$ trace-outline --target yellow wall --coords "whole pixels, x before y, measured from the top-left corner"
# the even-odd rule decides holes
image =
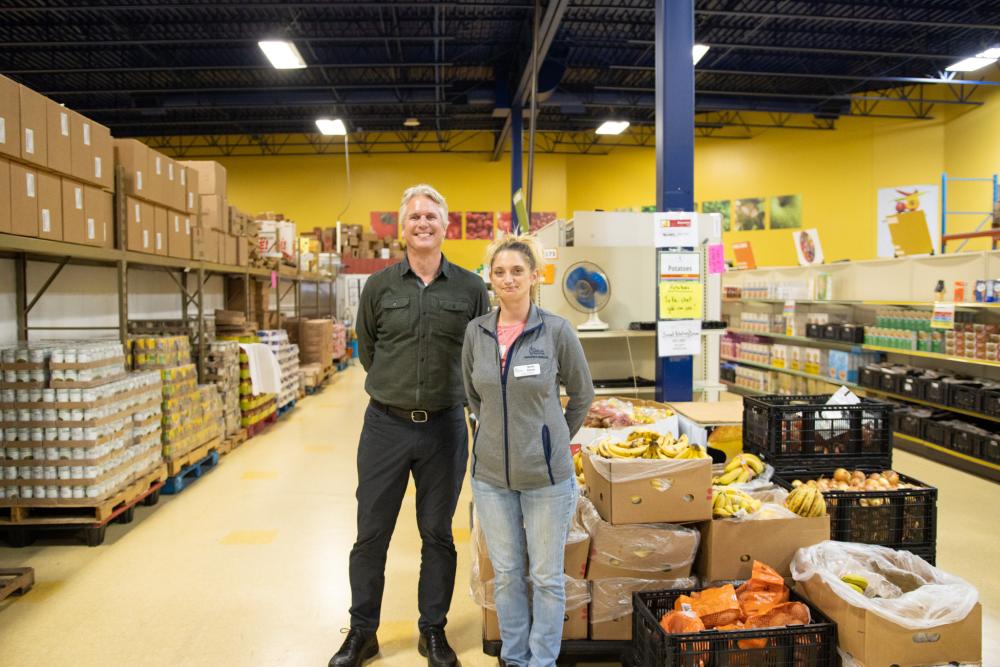
[[[842,118],[834,131],[769,130],[749,140],[697,139],[695,151],[695,201],[802,194],[804,228],[818,228],[827,262],[876,256],[876,199],[878,189],[906,184],[939,184],[942,170],[954,176],[983,177],[1000,171],[1000,92],[977,92],[976,98],[987,102],[979,108],[934,109],[935,120],[925,121]],[[433,184],[445,194],[452,210],[509,211],[509,158],[493,163],[484,154],[355,155],[351,156],[354,196],[342,222],[368,224],[370,211],[396,210],[401,192],[408,186],[422,181]],[[238,206],[252,212],[276,210],[295,220],[302,230],[332,225],[347,200],[342,156],[266,156],[222,159],[229,171],[230,197]],[[535,209],[567,216],[576,210],[634,208],[655,203],[655,158],[653,148],[619,148],[606,155],[537,155]],[[794,265],[796,257],[789,229],[726,233],[727,252],[733,241],[751,240],[759,265]],[[446,241],[445,253],[456,262],[473,269],[481,262],[486,241]],[[989,194],[988,187],[952,186],[950,208],[986,209]],[[979,221],[970,218],[950,224],[949,231],[965,230]],[[969,245],[970,250],[987,246],[983,241]]]

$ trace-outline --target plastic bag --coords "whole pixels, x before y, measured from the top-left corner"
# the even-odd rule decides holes
[[[679,434],[678,416],[674,415],[648,424],[640,424],[630,425],[613,428],[598,428],[583,426],[572,439],[572,444],[579,444],[585,447],[602,438],[610,438],[623,442],[633,431],[650,431],[664,435],[668,434],[678,438]]]
[[[599,455],[591,453],[585,453],[597,474],[616,483],[625,483],[638,480],[649,480],[652,488],[661,492],[669,490],[673,485],[673,477],[677,475],[706,465],[710,460],[705,458],[695,459],[649,459],[635,458],[607,459]],[[612,463],[614,467],[614,474],[612,480]]]
[[[741,612],[735,589],[732,584],[726,584],[720,587],[710,588],[693,592],[689,595],[681,595],[675,601],[675,610],[683,609],[685,605],[690,607],[698,616],[706,628],[713,628],[720,625],[727,625],[732,624],[740,620]]]
[[[679,634],[696,632],[700,632],[706,629],[706,627],[697,613],[692,610],[686,605],[680,610],[671,611],[663,615],[660,621],[661,626],[665,632],[673,634]]]
[[[827,541],[798,550],[790,565],[792,577],[801,583],[818,576],[836,595],[853,606],[866,609],[891,622],[911,630],[920,630],[957,622],[966,618],[978,601],[978,590],[965,580],[936,568],[912,553],[873,545]],[[869,585],[866,594],[859,593],[840,579],[845,574],[858,574],[868,579]]]
[[[590,619],[592,623],[607,622],[630,615],[633,610],[632,593],[640,591],[669,590],[689,590],[698,587],[698,579],[693,577],[673,580],[651,580],[632,578],[612,578],[590,581],[592,599]]]
[[[753,561],[751,578],[738,587],[736,594],[742,613],[741,620],[745,621],[751,617],[763,614],[779,604],[783,604],[789,600],[789,591],[784,582],[784,578],[771,567],[759,561]]]
[[[697,552],[700,536],[699,530],[667,523],[612,525],[602,520],[593,504],[588,499],[582,499],[579,507],[581,520],[592,540],[590,556],[590,561],[642,572],[661,573],[677,570],[689,571]]]

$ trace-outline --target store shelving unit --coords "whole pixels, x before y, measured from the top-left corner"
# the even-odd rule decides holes
[[[650,330],[608,330],[606,331],[578,331],[578,337],[583,340],[590,339],[632,338],[654,338],[657,332]]]
[[[987,461],[945,448],[939,445],[909,435],[896,432],[894,436],[894,447],[906,451],[920,455],[943,464],[963,470],[979,476],[985,477],[1000,483],[1000,464]]]
[[[757,336],[770,338],[809,346],[830,348],[848,351],[860,351],[862,346],[858,344],[822,339],[811,338],[802,336],[793,336],[776,333],[765,333],[751,330],[729,327],[728,331],[736,334]]]
[[[917,357],[957,363],[1000,368],[1000,362],[966,357],[914,350],[909,350],[868,345],[864,345],[863,348],[870,351],[875,351],[912,357]]]
[[[16,325],[18,340],[28,340],[30,331],[116,331],[124,343],[128,336],[129,270],[163,271],[172,279],[180,291],[182,320],[195,319],[198,337],[199,378],[203,378],[204,340],[203,333],[205,329],[204,287],[211,276],[239,276],[244,278],[245,308],[249,309],[250,280],[269,280],[278,284],[277,295],[279,313],[282,299],[294,289],[296,317],[301,313],[301,283],[317,284],[317,312],[319,308],[319,285],[329,283],[329,313],[333,313],[334,296],[333,283],[335,278],[312,273],[305,273],[286,267],[277,272],[262,268],[233,266],[197,260],[188,260],[129,251],[124,248],[126,218],[125,214],[124,175],[121,167],[117,167],[115,175],[115,215],[116,245],[112,248],[95,247],[59,241],[0,233],[0,256],[14,261]],[[117,326],[30,326],[29,316],[32,310],[67,265],[76,265],[113,268],[117,276]],[[56,265],[35,293],[29,296],[27,286],[27,268],[29,261]],[[283,281],[290,284],[283,295],[279,284]],[[196,310],[193,319],[190,314],[192,305]]]
[[[723,361],[734,363],[770,371],[774,371],[809,379],[823,381],[832,384],[843,385],[853,389],[865,389],[854,383],[840,381],[829,377],[791,369],[777,367],[772,365],[737,359],[737,358],[722,357]]]
[[[952,412],[974,418],[984,420],[1000,423],[1000,417],[989,415],[982,413],[926,401],[912,397],[894,393],[866,387],[861,387],[865,392],[878,397],[882,397],[932,408]]]

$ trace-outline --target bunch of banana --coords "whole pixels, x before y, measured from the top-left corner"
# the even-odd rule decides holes
[[[849,573],[842,576],[841,580],[857,592],[863,595],[865,594],[868,586],[868,582],[866,578],[857,574]]]
[[[676,439],[670,434],[661,434],[650,431],[634,431],[629,434],[624,442],[617,442],[608,437],[590,445],[589,450],[606,458],[637,458],[666,460],[670,459],[705,458],[709,456],[703,447],[690,444],[685,434]]]
[[[757,456],[747,453],[742,453],[736,455],[727,463],[723,474],[713,478],[713,485],[719,485],[742,484],[750,481],[764,471],[764,464]]]
[[[582,462],[583,453],[581,448],[576,451],[573,455],[573,460],[575,469],[576,479],[581,486],[585,485],[585,481]]]
[[[713,490],[713,518],[725,518],[734,516],[741,510],[748,514],[752,514],[761,508],[762,503],[745,492],[734,489],[726,489],[722,490]]]
[[[679,453],[672,458],[676,459],[694,459],[711,458],[704,447],[700,445],[691,443],[687,446]]]
[[[807,484],[803,484],[793,489],[788,495],[785,501],[785,505],[788,509],[797,514],[804,517],[818,517],[826,514],[826,503],[820,490],[814,486]]]

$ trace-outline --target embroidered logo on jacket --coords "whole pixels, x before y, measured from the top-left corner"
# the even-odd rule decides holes
[[[537,347],[529,345],[527,352],[525,356],[526,359],[547,359],[548,355],[546,351]]]

